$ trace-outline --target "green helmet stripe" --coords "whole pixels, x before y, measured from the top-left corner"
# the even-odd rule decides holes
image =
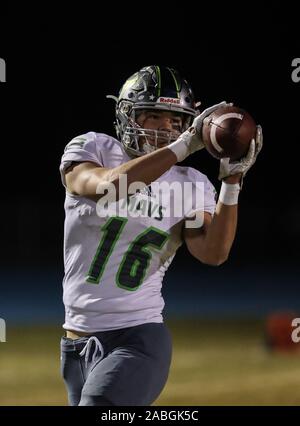
[[[161,74],[159,66],[155,66],[157,72],[158,88],[158,92],[157,97],[160,97],[161,89]]]
[[[170,72],[174,80],[176,88],[177,96],[179,99],[180,97],[180,88],[178,82],[174,73],[172,69],[168,68],[167,68]]]

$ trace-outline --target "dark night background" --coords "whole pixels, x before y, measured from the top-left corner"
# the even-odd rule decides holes
[[[64,196],[58,169],[64,146],[72,137],[91,130],[113,134],[114,103],[104,97],[108,94],[116,94],[128,77],[143,66],[153,64],[173,66],[190,82],[203,108],[223,100],[231,101],[249,111],[264,130],[264,147],[256,164],[246,177],[240,199],[238,232],[229,260],[218,268],[202,265],[187,254],[186,248],[182,247],[169,270],[165,282],[166,315],[235,316],[264,316],[276,310],[290,310],[300,312],[299,258],[300,206],[298,185],[299,105],[300,84],[291,81],[292,59],[300,56],[292,11],[280,1],[271,5],[261,3],[259,7],[243,4],[238,6],[238,15],[230,14],[230,20],[214,3],[204,11],[200,4],[187,6],[162,13],[140,11],[129,6],[119,8],[116,14],[96,10],[83,13],[78,9],[76,18],[68,14],[52,14],[46,10],[34,10],[40,17],[27,23],[19,12],[5,29],[1,25],[1,41],[6,34],[7,45],[1,45],[0,54],[7,61],[7,83],[0,86],[1,128],[3,152],[1,240],[1,281],[0,316],[8,322],[62,322],[61,283],[63,276],[62,246],[63,242]],[[217,179],[219,164],[207,152],[201,151],[184,162],[204,172],[219,190],[220,184]]]

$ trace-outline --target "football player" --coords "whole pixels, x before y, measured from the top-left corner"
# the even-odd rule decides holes
[[[180,244],[185,243],[191,255],[201,262],[211,265],[220,265],[227,260],[236,233],[238,197],[241,179],[253,164],[262,146],[262,135],[260,126],[246,157],[234,164],[221,159],[219,179],[223,180],[217,205],[214,187],[206,176],[193,168],[176,165],[188,156],[204,147],[201,137],[202,120],[225,102],[212,106],[200,114],[197,110],[192,88],[175,69],[148,65],[127,79],[116,98],[116,138],[92,131],[74,138],[68,144],[62,157],[60,168],[63,183],[66,189],[64,252],[65,273],[63,284],[66,334],[61,341],[61,360],[62,374],[66,384],[70,405],[151,405],[160,394],[167,380],[171,359],[172,346],[170,336],[162,315],[164,304],[161,292],[163,278]],[[143,184],[136,192],[130,193],[129,188],[138,182]],[[102,203],[110,190],[115,197]],[[162,197],[158,197],[158,184],[163,184]],[[126,193],[119,188],[125,176]],[[189,195],[184,192],[186,184],[190,184]],[[197,196],[197,189],[202,188],[201,197]],[[176,190],[166,191],[176,183]],[[175,213],[181,203],[184,209]]]

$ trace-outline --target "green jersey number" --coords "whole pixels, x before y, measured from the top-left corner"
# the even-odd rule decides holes
[[[149,227],[135,238],[129,246],[120,264],[116,278],[116,284],[120,287],[127,290],[132,291],[136,290],[142,283],[150,263],[152,257],[151,248],[162,249],[170,235],[154,227]],[[117,242],[121,235],[128,219],[117,217],[111,217],[101,229],[104,232],[89,270],[87,278],[87,283],[98,284],[104,272],[105,268]]]

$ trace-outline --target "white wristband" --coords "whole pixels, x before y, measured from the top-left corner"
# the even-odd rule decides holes
[[[219,201],[220,201],[225,205],[234,205],[238,204],[238,198],[240,191],[240,184],[238,183],[233,184],[229,184],[223,181],[222,180],[222,184],[219,197]]]
[[[184,160],[190,154],[189,145],[191,141],[193,134],[191,133],[187,130],[179,136],[177,140],[168,145],[167,148],[171,150],[176,156],[177,157],[177,161],[180,162]]]

